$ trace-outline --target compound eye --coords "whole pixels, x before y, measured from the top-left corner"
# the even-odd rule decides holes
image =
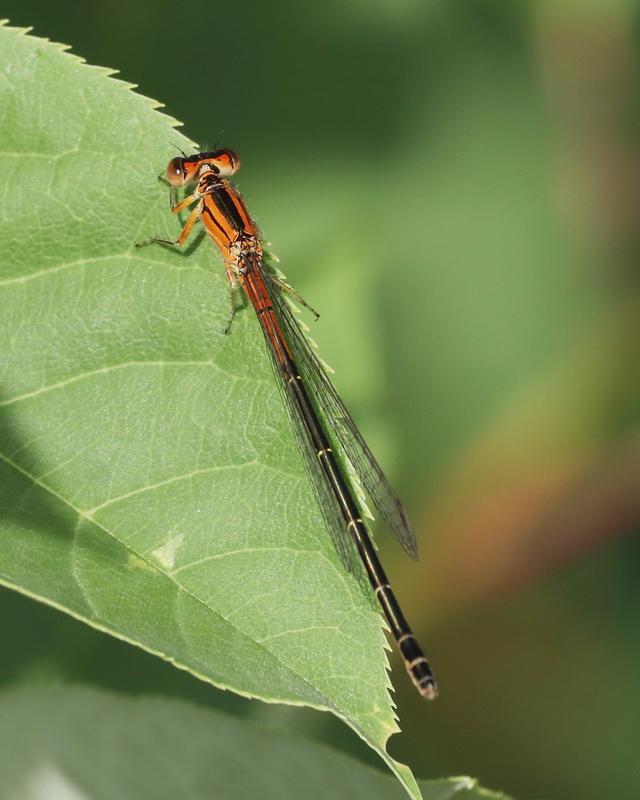
[[[169,183],[174,186],[180,186],[184,184],[185,180],[184,159],[175,156],[169,163],[166,170],[166,177]]]
[[[240,160],[234,151],[227,149],[219,151],[215,159],[219,174],[222,176],[230,176],[237,172],[240,167]]]

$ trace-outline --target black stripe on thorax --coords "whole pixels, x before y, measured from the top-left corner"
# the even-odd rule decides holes
[[[205,197],[205,201],[201,213],[206,214],[226,239],[231,244],[234,240],[230,238],[228,233],[223,227],[218,220],[215,214],[209,206]]]
[[[245,224],[238,211],[232,195],[228,188],[222,185],[218,185],[209,192],[209,194],[213,200],[216,206],[223,215],[230,227],[234,229],[238,234],[245,233],[252,233],[252,231],[247,231]]]

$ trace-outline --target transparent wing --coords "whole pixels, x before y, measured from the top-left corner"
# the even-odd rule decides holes
[[[289,380],[289,375],[283,371],[274,353],[267,334],[265,340],[278,387],[283,400],[288,417],[291,423],[316,500],[335,548],[346,571],[355,574],[363,585],[368,586],[366,575],[356,551],[338,503],[325,477],[314,447],[300,414]],[[272,302],[278,302],[274,296]],[[275,290],[270,286],[271,291]]]
[[[332,383],[324,367],[298,323],[278,281],[272,280],[267,270],[264,276],[270,291],[275,312],[287,339],[302,378],[321,417],[328,423],[326,434],[351,464],[372,504],[389,527],[409,556],[416,559],[418,554],[416,538],[407,514],[401,502],[393,490],[387,478],[363,438]],[[315,492],[324,515],[324,499]],[[342,537],[346,538],[343,521],[340,528]],[[349,541],[348,553],[352,554],[352,547]],[[332,531],[332,527],[327,521],[327,527]],[[314,460],[314,468],[320,470]],[[315,489],[316,481],[312,480]]]

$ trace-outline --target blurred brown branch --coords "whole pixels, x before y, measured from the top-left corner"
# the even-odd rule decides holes
[[[552,369],[511,401],[510,406],[459,455],[447,474],[434,508],[432,497],[427,497],[419,528],[429,534],[424,566],[411,588],[415,604],[426,605],[429,620],[448,615],[478,601],[522,587],[608,541],[628,532],[640,522],[640,435],[634,425],[613,435],[609,423],[624,407],[633,405],[640,391],[640,378],[630,365],[640,363],[640,339],[635,333],[639,316],[636,302],[616,307],[580,347],[566,354]]]
[[[630,9],[618,4],[577,11],[571,4],[543,3],[538,8],[532,42],[548,113],[559,222],[599,269],[576,277],[577,283],[594,282],[608,293],[609,317],[595,319],[585,339],[529,384],[478,437],[461,452],[445,478],[435,502],[430,494],[419,527],[424,533],[425,566],[412,585],[414,603],[429,609],[424,616],[432,622],[481,599],[522,587],[612,539],[630,532],[640,521],[640,444],[638,409],[640,394],[640,320],[637,284],[638,222],[640,215],[640,160],[634,128],[633,40]]]

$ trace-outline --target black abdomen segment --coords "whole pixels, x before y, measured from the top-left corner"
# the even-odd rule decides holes
[[[366,570],[371,586],[385,616],[411,679],[422,696],[429,700],[436,698],[438,693],[434,675],[423,652],[403,614],[380,562],[367,529],[362,519],[350,485],[344,476],[341,468],[332,451],[327,437],[312,405],[293,361],[288,358],[286,365],[281,365],[287,374],[286,379],[329,486],[339,506],[346,525]]]

